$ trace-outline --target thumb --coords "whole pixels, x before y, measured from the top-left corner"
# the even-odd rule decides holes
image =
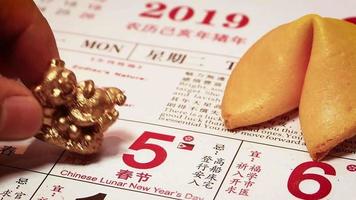
[[[18,82],[0,76],[0,140],[14,140],[28,138],[36,134],[40,128],[42,123],[42,109],[40,105],[29,90],[25,86]]]

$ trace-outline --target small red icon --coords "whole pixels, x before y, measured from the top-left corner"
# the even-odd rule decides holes
[[[192,151],[195,145],[193,144],[186,143],[180,142],[177,147],[178,149],[182,149]]]
[[[351,172],[356,172],[356,165],[355,164],[351,164],[347,166],[347,170]]]
[[[184,135],[183,140],[186,142],[192,142],[194,139],[194,137],[189,135],[185,136]]]

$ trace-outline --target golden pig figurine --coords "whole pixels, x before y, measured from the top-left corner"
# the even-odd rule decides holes
[[[43,108],[44,114],[43,124],[40,131],[36,136],[36,138],[66,149],[72,152],[83,154],[91,154],[97,152],[101,145],[103,137],[103,133],[111,125],[115,122],[119,115],[115,108],[115,105],[123,105],[127,97],[120,90],[114,87],[106,88],[96,88],[92,80],[88,80],[78,83],[74,73],[64,67],[64,61],[57,59],[52,59],[50,67],[41,84],[33,89],[34,96],[38,99]]]

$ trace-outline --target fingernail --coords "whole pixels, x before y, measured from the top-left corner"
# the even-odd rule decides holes
[[[12,96],[14,97],[9,97],[5,99],[1,107],[0,120],[0,139],[22,139],[30,137],[34,135],[39,129],[41,125],[42,121],[42,110],[38,102],[31,96]]]

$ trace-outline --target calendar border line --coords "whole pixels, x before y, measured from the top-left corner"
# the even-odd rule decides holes
[[[44,178],[35,191],[30,198],[30,200],[32,200],[35,195],[41,187],[46,180],[47,178],[50,174],[59,161],[61,159],[65,152],[65,150],[63,150],[58,158],[49,171]]]
[[[42,172],[30,169],[20,167],[14,166],[3,164],[0,163],[0,167],[8,168],[24,171],[31,172],[44,175],[48,174],[46,172]]]

